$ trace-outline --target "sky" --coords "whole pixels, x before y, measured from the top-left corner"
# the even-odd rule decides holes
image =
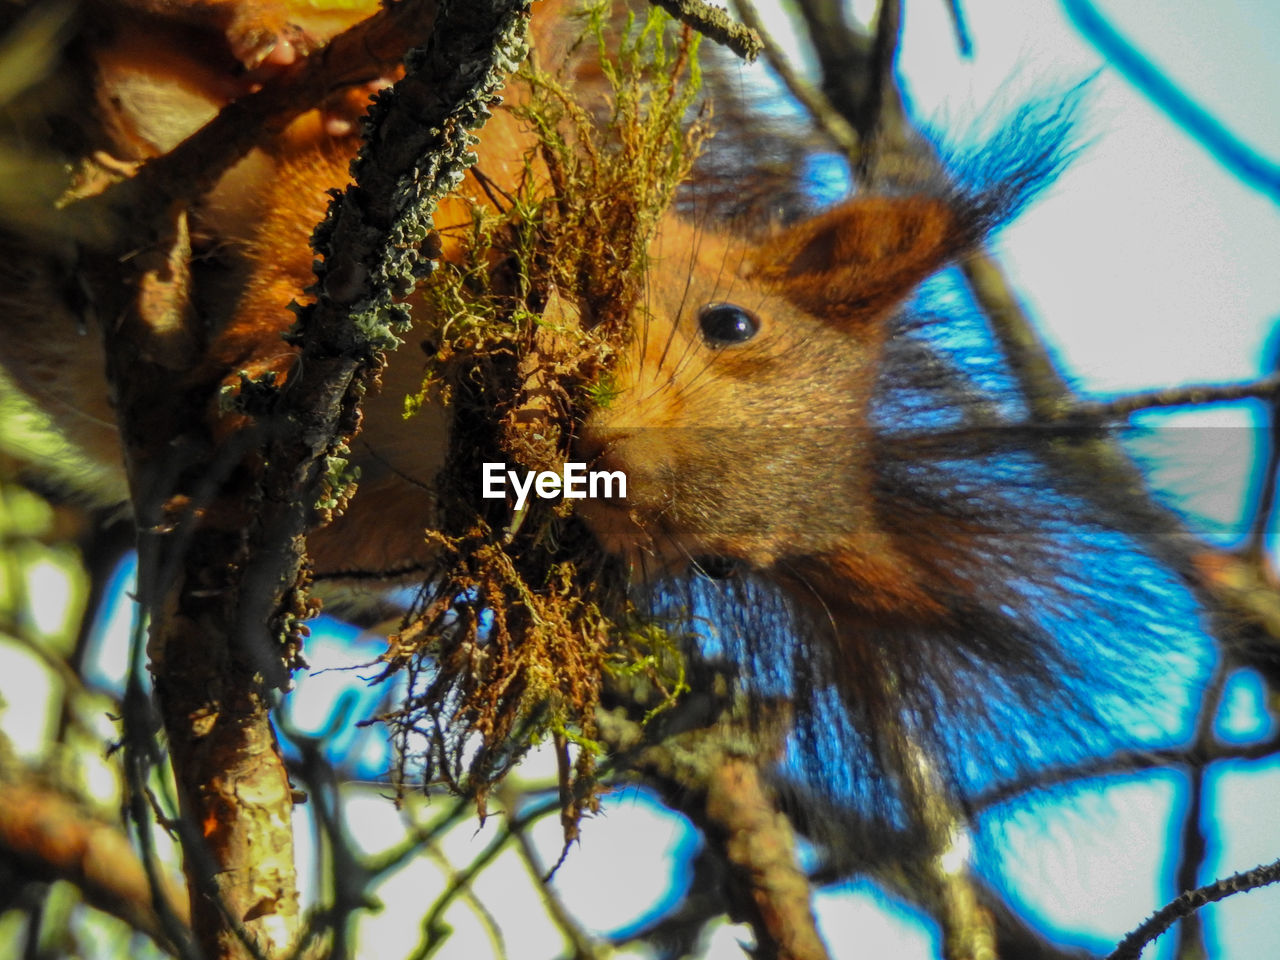
[[[1057,1],[963,2],[975,48],[972,61],[961,60],[940,2],[907,1],[899,70],[916,116],[944,129],[965,128],[989,114],[1004,115],[1026,98],[1071,85],[1102,67],[1087,99],[1082,128],[1085,149],[1045,196],[999,236],[994,247],[1064,370],[1079,387],[1102,396],[1184,383],[1246,381],[1265,373],[1265,348],[1280,313],[1280,214],[1267,196],[1245,186],[1098,58],[1073,27]],[[1081,945],[1102,951],[1170,896],[1160,852],[1185,802],[1175,777],[1129,781],[1060,806],[1025,809],[997,828],[1003,834],[999,870],[1048,930],[1083,932]],[[1280,151],[1280,5],[1263,0],[1209,3],[1174,0],[1111,0],[1097,7],[1118,29],[1237,136],[1275,163]],[[1155,450],[1177,450],[1182,465],[1157,472],[1157,481],[1191,495],[1189,509],[1234,531],[1252,464],[1253,409],[1237,404],[1170,419],[1156,419]],[[1216,766],[1210,780],[1219,827],[1201,883],[1280,856],[1280,768],[1273,764]],[[1280,892],[1273,888],[1219,906],[1208,921],[1222,958],[1241,960],[1271,955],[1280,941]],[[857,909],[823,899],[823,920],[871,956],[928,957],[935,944],[918,932],[888,931],[878,951],[868,945],[862,898]],[[1260,689],[1255,678],[1243,676],[1232,686],[1227,728],[1257,734]]]

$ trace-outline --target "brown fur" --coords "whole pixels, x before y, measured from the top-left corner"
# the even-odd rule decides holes
[[[920,282],[961,256],[1017,208],[1060,163],[1062,122],[1051,120],[1042,139],[1012,137],[1011,158],[987,158],[986,180],[941,179],[895,196],[863,195],[795,224],[760,233],[663,216],[649,249],[645,284],[629,323],[635,335],[614,372],[616,398],[578,423],[575,452],[598,468],[621,469],[629,476],[627,501],[585,501],[578,512],[608,553],[628,563],[638,581],[683,575],[705,557],[734,561],[747,582],[779,590],[814,676],[834,684],[875,768],[884,771],[904,722],[934,755],[955,754],[961,740],[1006,735],[982,693],[1053,721],[1088,711],[1071,701],[1075,666],[1109,621],[1061,641],[1038,619],[1034,598],[1053,608],[1078,568],[1047,532],[1072,496],[1079,526],[1101,529],[1132,504],[1091,501],[1086,480],[1054,474],[1058,499],[1000,487],[984,457],[1007,452],[1002,440],[918,450],[887,437],[873,414],[888,385],[915,389],[918,372],[894,358],[901,306]],[[272,370],[286,384],[298,354],[281,339],[313,279],[308,236],[324,210],[327,190],[344,185],[356,138],[331,135],[317,112],[257,151],[193,215],[193,231],[222,274],[199,298],[211,339],[206,359],[191,375],[211,392]],[[323,29],[299,40],[291,4],[104,2],[98,10],[117,29],[85,34],[96,61],[98,147],[126,160],[160,153],[250,83],[242,67],[268,65],[273,36],[300,48],[325,36]],[[449,413],[438,404],[405,422],[401,399],[420,384],[422,356],[410,347],[391,358],[381,393],[368,399],[352,455],[364,477],[347,514],[310,538],[310,554],[319,575],[399,575],[433,559],[421,531],[438,523],[435,484],[448,452]],[[64,243],[31,244],[16,226],[6,241],[0,357],[16,379],[99,459],[118,461],[96,335],[80,336],[85,314],[68,283],[76,266]],[[480,168],[496,189],[515,192],[536,138],[505,108],[481,132]],[[704,307],[734,303],[758,318],[759,330],[738,344],[709,343],[698,325]],[[564,57],[563,1],[535,4],[534,41],[547,65]],[[465,224],[488,192],[472,176],[437,215],[437,227]],[[986,485],[973,496],[939,465],[969,459]],[[133,31],[139,17],[160,20],[165,49],[152,53]],[[236,423],[211,399],[208,408],[212,433],[228,434]],[[444,229],[444,257],[462,259],[460,239]],[[1080,623],[1102,604],[1080,597]],[[937,394],[964,399],[958,377]],[[166,98],[145,96],[177,79]]]
[[[749,244],[738,236],[666,216],[651,246],[649,275],[635,349],[618,370],[619,399],[583,424],[577,446],[582,455],[629,473],[632,494],[624,507],[588,501],[582,513],[604,544],[649,574],[681,570],[692,556],[718,555],[796,582],[830,616],[845,607],[924,618],[938,614],[928,581],[939,565],[921,564],[902,544],[904,531],[885,529],[873,508],[874,466],[866,448],[867,424],[892,311],[920,281],[960,254],[983,233],[983,225],[944,196],[863,197]],[[327,202],[327,191],[344,183],[357,139],[329,135],[305,117],[231,173],[194,217],[193,232],[230,252],[231,295],[216,287],[203,304],[214,334],[196,379],[236,387],[242,372],[255,378],[270,370],[285,383],[297,352],[280,338],[294,318],[287,308],[313,281],[308,239]],[[260,62],[276,41],[312,45],[342,23],[332,17],[319,28],[307,21],[309,7],[280,2],[117,0],[97,6],[91,38],[107,149],[119,158],[144,159],[170,148],[249,83],[234,61]],[[311,551],[319,574],[395,572],[424,563],[430,555],[419,533],[435,516],[430,485],[444,463],[448,421],[439,409],[406,424],[399,399],[416,388],[422,370],[413,350],[392,358],[383,392],[369,399],[355,452],[365,487],[346,517],[314,537]],[[15,310],[8,321],[5,361],[25,388],[62,415],[62,422],[99,457],[114,458],[108,399],[96,337],[70,334],[82,321],[64,307],[42,337],[29,336],[23,327],[37,318]],[[480,167],[497,190],[515,192],[536,139],[508,110],[499,110],[481,134]],[[706,346],[696,327],[700,307],[723,299],[758,314],[763,328],[750,343],[723,349]],[[561,58],[565,38],[557,28],[565,2],[536,6],[534,34],[544,62]],[[471,178],[437,213],[438,226],[467,223],[470,203],[487,200],[477,180]],[[34,262],[36,288],[53,286],[57,260]],[[66,299],[47,289],[24,300],[39,312]],[[444,256],[462,257],[456,234],[444,229]],[[235,426],[211,411],[219,435]],[[519,88],[512,87],[507,102],[520,104]]]

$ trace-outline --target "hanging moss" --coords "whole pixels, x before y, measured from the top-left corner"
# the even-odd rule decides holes
[[[537,151],[527,159],[525,183],[501,208],[475,207],[460,261],[443,263],[420,290],[440,324],[431,336],[434,351],[422,389],[406,402],[409,415],[426,402],[449,402],[454,416],[449,462],[440,480],[441,528],[428,534],[440,559],[385,657],[388,675],[403,671],[410,681],[403,705],[388,717],[401,751],[403,785],[410,770],[483,800],[488,790],[530,747],[551,737],[563,749],[576,745],[576,764],[561,763],[567,834],[582,812],[595,807],[596,715],[605,676],[644,676],[667,706],[686,688],[679,642],[631,608],[623,577],[572,515],[571,502],[532,501],[517,515],[502,502],[477,498],[481,463],[497,460],[529,470],[555,469],[570,459],[573,422],[614,396],[608,367],[626,341],[644,283],[646,247],[707,134],[689,115],[699,88],[696,33],[672,29],[667,15],[652,10],[643,22],[629,22],[620,44],[607,43],[603,6],[591,10],[582,43],[598,44],[607,90],[578,95],[568,80],[525,65],[519,78],[529,92],[518,114],[536,133]],[[584,103],[592,93],[608,106],[601,116]]]

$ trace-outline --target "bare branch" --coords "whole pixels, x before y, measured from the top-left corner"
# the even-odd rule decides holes
[[[1104,757],[1094,758],[1079,764],[1051,768],[1024,779],[1020,779],[980,795],[973,802],[973,808],[978,811],[1016,800],[1034,791],[1046,790],[1091,779],[1149,771],[1186,767],[1198,763],[1204,764],[1225,760],[1257,760],[1275,756],[1280,750],[1280,737],[1273,737],[1257,743],[1238,745],[1216,742],[1191,748],[1182,747],[1157,750],[1127,751]]]
[[[5,859],[17,862],[28,875],[68,881],[79,889],[87,903],[120,919],[157,942],[162,948],[171,949],[171,942],[153,908],[151,890],[147,875],[123,832],[117,826],[100,821],[67,795],[32,782],[20,782],[7,778],[0,781],[0,851]],[[165,875],[166,897],[175,904],[183,903],[180,888]],[[182,923],[187,922],[185,905],[175,907]]]
[[[767,62],[794,97],[808,112],[815,122],[831,139],[838,149],[848,157],[857,157],[860,152],[860,139],[853,127],[834,107],[826,97],[804,79],[787,59],[776,42],[769,35],[752,0],[734,0],[734,5],[743,21],[762,37],[763,48]]]
[[[531,879],[538,887],[546,912],[572,946],[575,960],[603,960],[605,952],[595,944],[579,922],[572,915],[548,879],[528,833],[528,828],[535,822],[529,818],[511,823],[511,832],[518,844],[518,851]],[[507,810],[514,811],[519,808],[520,799],[507,783],[503,784],[501,797]]]
[[[944,4],[951,19],[956,37],[957,47],[962,57],[967,59],[973,55],[973,43],[963,8],[960,0],[944,0]]]
[[[1181,406],[1195,406],[1251,399],[1275,400],[1280,394],[1280,374],[1274,374],[1252,382],[1236,384],[1190,384],[1149,392],[1132,394],[1105,401],[1088,401],[1074,404],[1070,416],[1103,421],[1110,421],[1125,418],[1141,410]]]
[[[1207,802],[1205,776],[1207,762],[1199,756],[1201,746],[1211,746],[1215,741],[1214,724],[1221,706],[1227,673],[1225,662],[1219,660],[1200,700],[1191,750],[1196,758],[1188,770],[1188,803],[1184,813],[1175,878],[1175,889],[1191,889],[1195,884],[1207,853],[1208,840],[1205,834],[1205,807]],[[1207,956],[1203,926],[1198,915],[1186,916],[1179,928],[1176,957],[1188,959]]]
[[[1145,946],[1154,940],[1178,920],[1191,915],[1207,904],[1219,901],[1235,894],[1263,887],[1280,881],[1280,859],[1183,893],[1153,915],[1139,927],[1126,936],[1106,960],[1137,960]]]
[[[1089,0],[1062,0],[1064,10],[1088,40],[1132,83],[1238,178],[1244,183],[1267,196],[1275,203],[1280,203],[1280,166],[1255,152],[1227,129],[1211,114],[1175,85],[1103,17]]]
[[[694,28],[714,41],[728,48],[748,62],[753,62],[764,48],[765,44],[758,32],[749,24],[744,26],[735,22],[722,7],[699,0],[650,0],[657,6],[665,10],[674,17]]]

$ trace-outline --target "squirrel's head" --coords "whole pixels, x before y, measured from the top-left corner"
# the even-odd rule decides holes
[[[806,557],[857,554],[863,576],[892,581],[894,554],[873,516],[867,424],[891,317],[918,283],[969,248],[979,231],[947,200],[918,196],[860,196],[797,225],[781,228],[753,243],[667,217],[650,248],[646,288],[639,300],[632,345],[614,372],[613,398],[583,423],[578,450],[596,469],[621,470],[627,477],[627,499],[584,501],[583,515],[608,551],[626,557],[638,574],[680,573],[689,563],[715,557],[762,571]]]

